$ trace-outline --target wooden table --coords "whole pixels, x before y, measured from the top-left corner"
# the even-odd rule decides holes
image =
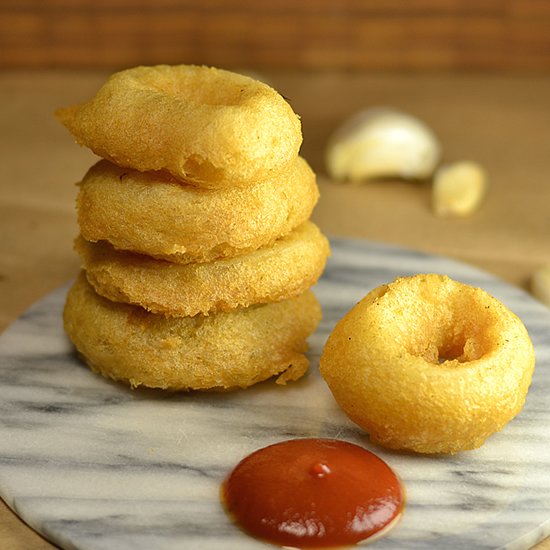
[[[422,74],[350,74],[320,73],[308,74],[270,73],[265,77],[288,98],[302,118],[305,139],[302,152],[319,175],[321,198],[313,218],[327,234],[361,237],[445,255],[476,265],[515,285],[527,288],[530,276],[536,267],[550,260],[550,75]],[[96,157],[75,145],[70,135],[53,119],[53,109],[89,98],[105,79],[105,72],[8,72],[0,73],[0,146],[3,153],[0,171],[0,331],[37,299],[75,275],[80,264],[72,250],[72,241],[77,232],[74,202],[77,182]],[[345,116],[372,105],[390,105],[419,116],[432,127],[442,141],[445,161],[468,159],[479,161],[489,173],[490,191],[481,209],[468,219],[451,220],[435,218],[430,207],[430,183],[387,181],[356,186],[334,183],[325,176],[323,153],[328,137]],[[0,503],[0,548],[52,548]],[[537,547],[550,550],[548,538]]]

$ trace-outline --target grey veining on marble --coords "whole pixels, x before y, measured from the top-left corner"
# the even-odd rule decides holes
[[[59,289],[35,305],[0,337],[0,494],[22,519],[62,548],[95,549],[167,549],[242,550],[270,547],[241,533],[226,516],[219,502],[219,485],[229,471],[243,456],[270,443],[294,437],[334,437],[356,442],[376,452],[396,470],[407,488],[407,508],[401,521],[387,537],[374,543],[372,548],[391,549],[445,548],[450,549],[528,548],[550,532],[550,311],[521,291],[469,266],[449,260],[369,242],[335,239],[327,271],[315,290],[323,306],[324,321],[310,341],[311,372],[302,380],[283,388],[267,382],[245,391],[223,394],[164,394],[158,391],[130,390],[93,374],[76,359],[62,329],[61,315],[66,289]],[[324,342],[336,321],[372,288],[397,276],[434,271],[485,289],[509,306],[525,322],[535,345],[537,360],[534,380],[522,413],[478,450],[451,456],[419,456],[389,452],[369,444],[368,437],[352,424],[337,407],[318,373],[318,361]]]

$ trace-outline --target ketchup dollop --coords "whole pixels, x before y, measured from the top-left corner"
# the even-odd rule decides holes
[[[363,448],[345,441],[313,438],[289,440],[260,449],[242,460],[224,481],[222,488],[222,498],[229,513],[244,530],[255,537],[280,545],[300,548],[338,546],[357,543],[377,533],[396,520],[403,508],[404,500],[402,485],[390,467],[377,456]]]

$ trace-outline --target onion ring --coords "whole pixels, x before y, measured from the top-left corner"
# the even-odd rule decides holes
[[[304,159],[298,157],[291,171],[277,179],[246,188],[230,188],[215,190],[204,190],[184,185],[158,172],[140,172],[121,168],[105,160],[97,162],[83,178],[77,200],[78,221],[83,237],[89,241],[108,240],[116,249],[129,250],[178,263],[203,262],[246,253],[270,244],[308,219],[319,197],[314,173]]]
[[[190,316],[200,313],[205,314],[231,310],[240,307],[283,300],[299,295],[316,283],[324,268],[329,251],[328,241],[313,223],[305,222],[290,234],[278,240],[271,246],[262,248],[249,254],[207,263],[175,264],[141,255],[117,251],[105,242],[93,244],[80,237],[76,240],[75,247],[81,258],[86,275],[96,292],[110,300],[138,305],[151,312],[175,316]]]
[[[533,346],[523,323],[500,302],[481,289],[462,284],[442,275],[420,275],[402,278],[373,290],[339,321],[327,342],[321,358],[321,372],[338,403],[352,420],[367,431],[373,442],[394,449],[407,449],[422,453],[452,453],[481,446],[487,437],[499,430],[522,409],[531,380],[535,361]]]
[[[57,110],[56,115],[81,145],[88,147],[99,156],[122,166],[142,171],[165,170],[177,178],[200,187],[214,188],[255,184],[287,171],[297,155],[302,141],[300,120],[281,95],[264,83],[242,75],[211,67],[184,65],[174,66],[160,65],[151,67],[136,67],[113,74],[91,100],[82,104]]]
[[[78,351],[92,370],[106,377],[128,383],[132,387],[142,386],[174,390],[222,390],[243,388],[277,375],[277,383],[282,384],[300,378],[308,369],[308,360],[304,354],[307,347],[306,338],[315,330],[321,315],[319,304],[311,291],[289,300],[207,316],[183,317],[167,317],[150,313],[139,307],[112,302],[96,294],[82,273],[68,293],[64,311],[64,327]]]

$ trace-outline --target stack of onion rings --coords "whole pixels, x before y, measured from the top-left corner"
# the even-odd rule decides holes
[[[82,260],[83,273],[68,295],[64,313],[65,329],[82,357],[95,372],[132,385],[174,389],[228,389],[244,387],[276,375],[278,384],[297,379],[307,371],[306,340],[320,320],[320,308],[310,289],[322,274],[329,251],[328,242],[309,218],[319,196],[314,174],[305,160],[297,156],[302,139],[300,121],[286,101],[269,86],[243,76],[216,69],[191,66],[136,67],[113,75],[90,102],[57,111],[57,115],[78,141],[103,157],[82,179],[77,200],[78,220],[81,232],[74,245]]]

